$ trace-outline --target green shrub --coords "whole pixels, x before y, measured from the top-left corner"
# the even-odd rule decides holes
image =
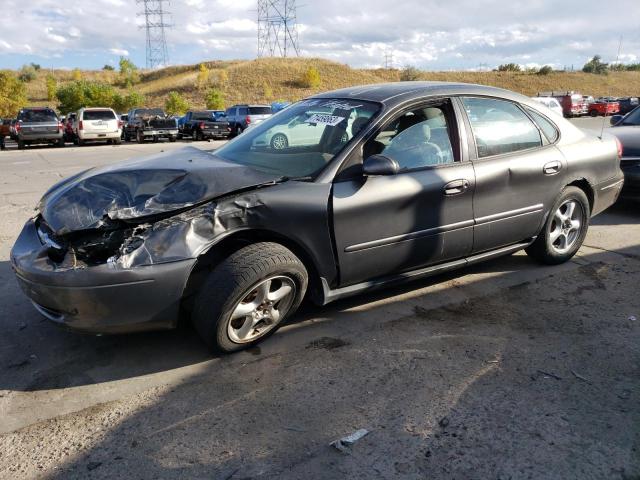
[[[603,62],[600,55],[596,55],[584,65],[582,71],[586,73],[601,74],[606,74],[607,72],[608,64]]]
[[[547,65],[545,65],[538,70],[537,74],[540,75],[547,75],[553,72],[553,68],[551,66]]]
[[[18,78],[23,82],[27,83],[35,80],[37,76],[37,72],[35,68],[31,65],[25,65],[20,69]]]
[[[52,101],[56,99],[57,84],[57,80],[51,75],[47,75],[46,80],[47,97],[48,101]]]
[[[504,72],[520,72],[521,70],[521,66],[515,63],[508,63],[506,64],[502,64],[498,66],[497,71]]]
[[[321,76],[319,71],[314,67],[309,67],[304,73],[302,77],[300,82],[301,86],[307,88],[316,89],[320,88],[321,84]]]
[[[213,88],[207,92],[205,98],[206,108],[212,110],[223,110],[225,107],[225,99],[223,93],[219,89]]]
[[[165,112],[170,115],[182,115],[189,110],[190,106],[187,100],[179,93],[175,91],[171,91],[168,95],[168,97],[165,103]]]
[[[27,103],[26,90],[25,84],[17,79],[11,72],[5,71],[0,71],[0,118],[15,117],[20,109]]]
[[[420,70],[412,66],[405,66],[402,70],[400,74],[400,81],[416,81],[420,80],[421,74]]]

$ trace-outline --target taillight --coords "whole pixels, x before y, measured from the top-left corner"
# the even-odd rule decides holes
[[[205,123],[206,122],[200,122],[199,124],[199,128],[201,129],[205,129],[206,128]]]
[[[245,120],[246,120],[246,124],[249,125],[251,123],[251,119],[250,116],[247,116]]]
[[[20,132],[20,131],[22,127],[21,128],[21,123],[15,123],[15,126],[14,127],[16,132]]]
[[[230,133],[232,131],[231,127],[227,127],[227,129]]]
[[[623,154],[623,146],[619,139],[616,137],[614,137],[617,145],[617,148],[618,158],[622,158]]]
[[[64,130],[64,126],[62,122],[58,122],[58,128],[59,132],[62,132]]]
[[[120,120],[118,122],[118,129],[119,129],[123,128],[124,124],[124,122]]]
[[[79,130],[83,130],[83,122],[81,119],[79,122],[78,128]]]

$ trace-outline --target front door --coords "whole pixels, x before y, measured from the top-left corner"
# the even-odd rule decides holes
[[[385,124],[363,148],[363,157],[373,154],[381,154],[397,160],[401,168],[399,174],[386,176],[358,176],[334,183],[332,202],[335,238],[340,272],[340,287],[372,279],[400,273],[452,259],[465,257],[471,250],[473,239],[473,217],[472,200],[475,183],[473,169],[462,150],[454,108],[448,99],[434,103],[421,105],[402,112]]]

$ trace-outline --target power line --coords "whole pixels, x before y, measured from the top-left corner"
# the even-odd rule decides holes
[[[267,56],[274,57],[287,57],[293,55],[300,56],[297,23],[296,0],[257,0],[258,14],[258,57],[263,57]]]
[[[138,13],[139,16],[143,16],[146,24],[140,27],[146,29],[146,67],[151,69],[167,65],[169,61],[168,49],[166,40],[165,29],[172,26],[165,21],[169,18],[170,14],[164,7],[165,3],[169,4],[169,0],[136,0],[136,4],[143,4],[143,11]]]

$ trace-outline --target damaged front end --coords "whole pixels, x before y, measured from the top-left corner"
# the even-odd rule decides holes
[[[263,206],[258,188],[276,183],[271,176],[249,172],[241,166],[227,164],[204,152],[191,150],[185,155],[172,157],[170,167],[166,156],[161,156],[151,163],[133,163],[85,172],[59,184],[46,193],[38,207],[39,214],[27,223],[11,251],[11,261],[21,287],[39,311],[50,319],[73,328],[93,332],[115,332],[175,327],[184,290],[197,258],[205,252],[226,232],[253,224]]]

